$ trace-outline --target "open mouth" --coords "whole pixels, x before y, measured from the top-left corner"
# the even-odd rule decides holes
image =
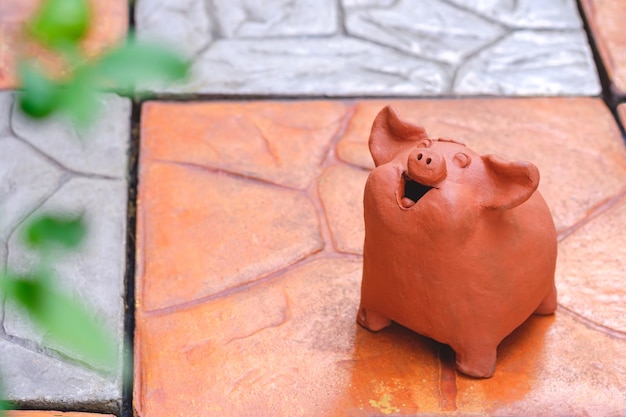
[[[433,188],[429,186],[424,185],[413,180],[404,172],[402,175],[401,187],[399,195],[401,196],[400,201],[401,206],[405,208],[409,208],[416,204],[427,192]]]

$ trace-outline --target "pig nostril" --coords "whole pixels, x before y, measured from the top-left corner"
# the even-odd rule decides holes
[[[419,155],[418,153],[417,160],[421,160],[423,158],[423,154],[420,153]]]
[[[431,158],[427,158],[426,160],[426,164],[430,164],[432,161],[432,159]]]

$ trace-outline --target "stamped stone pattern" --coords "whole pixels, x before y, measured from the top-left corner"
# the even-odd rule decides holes
[[[505,29],[501,25],[493,23],[477,15],[458,8],[443,1],[429,1],[425,7],[416,7],[415,2],[400,0],[391,7],[384,5],[380,7],[346,7],[346,26],[349,34],[400,49],[412,54],[437,61],[441,61],[451,64],[457,64],[505,33]]]
[[[335,165],[327,168],[320,178],[318,183],[320,196],[330,226],[335,247],[340,252],[362,254],[363,250],[364,231],[363,216],[363,193],[368,172],[343,165]]]
[[[0,334],[0,368],[2,369],[4,396],[18,404],[27,404],[31,407],[47,409],[51,407],[67,407],[77,403],[87,404],[92,408],[96,407],[105,412],[118,412],[120,405],[120,389],[110,379],[80,365],[68,363],[53,352],[19,341],[7,340],[7,335]]]
[[[619,415],[623,410],[623,392],[626,388],[626,347],[622,320],[611,312],[625,296],[619,284],[623,274],[621,226],[625,219],[626,149],[610,112],[599,99],[585,98],[355,101],[333,102],[335,114],[325,101],[303,102],[296,101],[241,103],[150,103],[143,107],[138,236],[135,407],[139,417],[169,416],[180,411],[210,416],[275,415],[319,416],[429,415]],[[501,344],[495,377],[479,381],[456,373],[451,349],[396,325],[373,334],[355,324],[361,274],[363,186],[372,163],[366,149],[372,119],[384,104],[393,104],[404,119],[422,122],[431,136],[461,139],[478,151],[534,161],[542,171],[542,191],[554,213],[561,234],[557,282],[562,299],[556,316],[532,317]],[[302,126],[299,111],[316,115],[310,129],[334,133],[314,136],[304,145],[315,157],[301,188],[285,187],[273,173],[275,166],[271,158],[254,159],[245,149],[254,146],[248,126],[262,108],[272,112],[270,125]],[[257,170],[251,173],[245,162],[221,164],[220,159],[193,160],[203,152],[199,141],[214,144],[222,129],[234,132],[219,151],[229,155],[239,154]],[[293,136],[293,130],[265,129],[266,148],[280,149],[283,135]],[[271,267],[250,270],[250,265],[273,256]],[[172,129],[165,115],[183,120],[184,129]],[[241,114],[235,124],[227,114]],[[593,274],[594,265],[600,265],[601,276]]]
[[[18,58],[22,56],[30,58],[34,57],[45,66],[58,74],[64,71],[58,59],[53,54],[25,38],[22,33],[22,26],[36,10],[39,0],[24,0],[16,1],[4,0],[0,6],[0,89],[15,88],[18,82],[15,70]],[[126,0],[89,0],[93,22],[82,44],[85,52],[88,56],[94,56],[111,46],[117,43],[126,35],[128,26],[128,8]]]
[[[449,76],[440,64],[356,39],[338,36],[330,38],[276,39],[270,42],[245,39],[226,39],[217,41],[198,57],[193,70],[195,74],[189,82],[167,90],[171,92],[187,92],[221,94],[235,93],[248,94],[278,94],[287,96],[306,95],[344,96],[358,93],[373,95],[394,95],[441,94],[445,92]]]
[[[119,135],[129,135],[128,128],[121,128],[119,121],[124,120],[130,112],[130,102],[113,95],[104,95],[99,97],[99,105],[107,111],[107,117],[100,118],[90,125],[89,130],[82,132],[65,120],[59,118],[49,119],[44,122],[35,121],[18,111],[12,111],[12,127],[15,135],[21,138],[34,149],[38,150],[64,167],[67,171],[92,175],[98,175],[109,178],[118,177],[125,171],[127,162],[126,154],[128,146],[127,140],[123,141],[112,139]],[[46,131],[46,136],[40,133]]]
[[[588,75],[596,70],[588,52],[580,47],[586,45],[586,34],[579,32],[556,33],[549,37],[533,31],[516,31],[478,53],[461,66],[456,74],[453,89],[455,93],[467,95],[476,94],[521,95],[598,94],[600,91],[597,78]],[[564,86],[570,86],[565,90]]]
[[[190,166],[171,163],[152,163],[144,160],[142,171],[143,180],[139,192],[139,216],[138,235],[145,250],[137,272],[140,284],[139,298],[143,308],[148,311],[191,302],[222,292],[272,272],[286,263],[292,263],[321,249],[321,242],[315,210],[306,196],[298,192]]]
[[[335,0],[319,0],[315,2],[309,2],[289,0],[272,0],[261,2],[253,0],[235,0],[226,2],[214,2],[214,11],[220,30],[224,37],[263,37],[295,35],[299,36],[314,35],[333,35],[338,29],[338,19],[337,14],[338,8]]]
[[[561,304],[595,323],[612,329],[626,335],[626,293],[623,282],[626,272],[626,238],[622,230],[626,220],[626,187],[621,196],[613,201],[607,203],[608,207],[604,213],[567,237],[561,243],[558,261],[559,269],[557,280]]]
[[[319,165],[330,147],[331,142],[340,132],[348,116],[348,108],[340,102],[295,102],[290,104],[290,118],[283,119],[284,106],[277,103],[197,103],[182,105],[175,103],[148,103],[144,105],[145,123],[142,132],[146,139],[142,157],[146,159],[189,163],[208,168],[217,168],[298,189],[307,188],[319,171]],[[173,122],[152,129],[152,124],[164,118]]]
[[[135,18],[139,37],[147,40],[166,43],[169,47],[181,48],[191,57],[207,47],[213,39],[213,26],[205,10],[206,5],[204,0],[181,0],[177,1],[163,0],[137,0],[135,10]],[[168,30],[163,30],[166,26]]]
[[[621,1],[601,0],[581,0],[582,7],[585,11],[589,25],[592,30],[596,44],[613,87],[616,93],[623,98],[626,94],[626,34],[623,30],[623,23],[626,18],[626,3]]]
[[[79,252],[56,258],[53,268],[56,275],[55,283],[65,292],[73,294],[76,298],[87,304],[92,312],[101,318],[115,337],[113,344],[121,347],[123,342],[122,325],[124,306],[120,299],[123,292],[124,263],[119,260],[124,258],[126,203],[126,181],[122,179],[114,180],[78,177],[70,179],[33,212],[32,216],[47,213],[61,213],[75,216],[83,214],[89,231]],[[46,340],[45,332],[31,327],[30,322],[9,302],[5,307],[4,328],[9,336],[32,341],[39,345],[45,345],[67,355],[72,354]],[[36,259],[20,239],[23,234],[23,227],[18,227],[9,240],[8,245],[9,255],[7,265],[14,271],[23,272],[36,266]]]
[[[531,0],[516,2],[441,0],[423,1],[418,8],[411,1],[327,0],[316,2],[314,7],[302,0],[274,0],[270,2],[239,0],[231,2],[192,0],[179,4],[174,0],[139,0],[136,21],[140,36],[158,32],[158,37],[187,50],[194,63],[192,78],[181,86],[161,86],[156,91],[172,93],[332,96],[352,96],[356,95],[389,96],[494,94],[525,95],[597,95],[600,91],[596,70],[574,0],[559,0],[541,6]]]
[[[504,25],[514,28],[559,29],[580,29],[581,22],[575,2],[568,0],[556,0],[548,2],[539,2],[532,0],[503,1],[498,0],[448,0],[449,3],[463,9],[477,14],[485,18],[494,20]]]
[[[17,272],[26,271],[36,261],[21,241],[24,225],[33,216],[46,212],[83,215],[89,231],[84,246],[77,252],[55,259],[54,267],[59,287],[89,305],[112,334],[112,344],[119,347],[120,356],[123,343],[124,287],[127,196],[126,165],[130,134],[130,106],[128,100],[110,95],[101,97],[104,109],[99,123],[79,134],[59,123],[41,124],[30,122],[18,115],[14,92],[2,92],[0,101],[8,111],[2,115],[0,139],[0,198],[3,214],[0,224],[1,266]],[[74,357],[48,341],[45,334],[32,326],[16,305],[3,300],[0,327],[0,365],[7,397],[21,404],[40,405],[49,408],[51,404],[67,407],[75,403],[90,404],[92,408],[104,411],[118,411],[121,400],[121,368],[104,373],[80,357]],[[94,143],[87,142],[94,137]]]
[[[121,368],[106,372],[49,341],[46,333],[32,326],[15,305],[0,298],[0,372],[5,396],[21,408],[61,411],[9,411],[7,417],[294,416],[589,416],[623,416],[626,387],[626,239],[623,231],[626,220],[626,103],[610,110],[600,97],[599,74],[587,39],[592,38],[608,75],[607,102],[612,106],[626,98],[626,2],[619,0],[154,0],[89,0],[95,21],[82,47],[90,58],[124,38],[130,22],[139,37],[188,55],[193,73],[183,84],[152,87],[155,95],[131,114],[131,101],[107,94],[99,98],[104,110],[91,129],[81,131],[58,121],[36,122],[20,115],[13,91],[0,92],[0,267],[23,272],[36,261],[19,240],[28,219],[49,210],[83,214],[90,228],[83,250],[54,260],[58,285],[98,313],[122,355],[125,304],[124,276],[135,273],[134,394],[123,405]],[[555,316],[531,317],[500,344],[495,377],[483,381],[457,374],[452,349],[395,324],[375,334],[355,324],[362,270],[364,184],[373,165],[366,142],[376,113],[390,103],[402,118],[424,126],[430,136],[456,138],[481,153],[535,162],[541,172],[540,189],[552,212],[558,230],[559,252],[556,276],[560,304]],[[55,75],[63,76],[63,63],[23,36],[21,28],[40,0],[0,0],[0,89],[17,89],[16,62],[19,56],[36,57]],[[139,151],[138,178],[131,178],[128,168],[130,125],[136,121]],[[136,215],[134,267],[127,265],[127,220]],[[137,191],[136,207],[126,199]]]

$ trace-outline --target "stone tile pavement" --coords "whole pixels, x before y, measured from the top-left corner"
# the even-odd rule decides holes
[[[87,303],[102,319],[115,337],[121,355],[123,343],[125,258],[126,254],[127,178],[127,155],[130,137],[129,127],[130,101],[114,96],[102,97],[103,111],[95,125],[85,132],[79,132],[58,121],[35,123],[25,118],[16,108],[15,95],[11,92],[0,92],[2,127],[0,134],[0,197],[2,213],[0,217],[0,264],[14,271],[22,271],[33,264],[34,258],[20,241],[23,225],[29,217],[45,212],[84,214],[88,229],[87,239],[80,252],[56,261],[55,270],[60,286]],[[121,393],[121,368],[108,378],[81,358],[73,357],[48,341],[45,334],[33,328],[14,305],[2,302],[3,310],[0,318],[0,372],[5,379],[6,395],[21,404],[47,407],[51,405],[69,407],[77,401],[96,408],[110,411],[119,409]]]
[[[614,106],[624,99],[626,50],[620,24],[626,17],[621,0],[550,1],[428,0],[417,3],[400,0],[323,0],[314,3],[297,0],[137,0],[131,15],[139,37],[160,39],[191,55],[194,75],[183,85],[156,87],[157,100],[137,104],[111,95],[102,96],[104,110],[95,126],[80,134],[58,121],[41,125],[24,119],[16,110],[13,90],[18,87],[13,66],[18,56],[39,56],[57,75],[63,72],[58,63],[21,39],[18,25],[31,13],[37,1],[8,0],[0,4],[0,89],[0,149],[0,265],[20,269],[32,261],[16,239],[27,216],[45,209],[83,211],[90,222],[90,238],[82,253],[58,263],[59,283],[101,313],[122,351],[125,318],[136,309],[134,397],[122,397],[121,369],[111,377],[52,345],[7,303],[0,303],[0,369],[9,397],[21,408],[78,412],[13,411],[9,417],[80,415],[87,411],[142,416],[259,416],[490,415],[623,416],[626,391],[626,293],[622,282],[626,273],[626,151],[623,138],[626,105]],[[365,141],[375,113],[385,104],[393,104],[402,116],[425,126],[430,135],[460,138],[478,151],[534,161],[542,171],[541,190],[551,208],[559,233],[558,284],[560,305],[555,317],[532,317],[500,346],[497,375],[489,380],[474,380],[455,373],[451,349],[396,326],[374,335],[356,326],[363,230],[361,204],[363,185],[372,164]],[[122,37],[128,28],[128,8],[123,0],[93,0],[97,23],[85,46],[93,55]],[[140,143],[136,232],[133,226],[133,158],[128,159],[131,141]],[[136,266],[126,264],[126,241],[136,242]],[[131,123],[141,119],[139,130],[131,135]],[[128,287],[135,282],[136,307]]]
[[[140,35],[159,39],[186,50],[193,57],[194,73],[189,82],[180,86],[163,86],[161,91],[173,94],[213,95],[217,94],[297,96],[301,95],[328,96],[369,95],[373,96],[500,95],[597,95],[600,89],[593,60],[574,1],[556,1],[545,4],[530,0],[515,2],[432,0],[420,2],[419,8],[409,0],[325,0],[316,2],[314,9],[310,2],[289,0],[258,1],[140,0],[137,5],[136,24]]]
[[[137,303],[135,405],[140,416],[169,416],[182,409],[191,415],[408,415],[453,411],[464,415],[611,415],[621,412],[626,379],[626,323],[623,319],[624,240],[621,226],[626,220],[626,149],[614,119],[602,101],[596,98],[501,99],[178,103],[150,102],[143,105],[137,239]],[[495,153],[535,161],[542,174],[541,190],[552,210],[561,241],[557,279],[561,307],[555,317],[533,317],[501,345],[497,374],[492,380],[475,380],[455,373],[448,348],[397,327],[375,335],[356,326],[363,235],[362,192],[371,162],[366,155],[369,123],[384,104],[393,104],[404,118],[422,121],[431,136],[459,138],[481,153]]]
[[[83,214],[88,226],[88,237],[80,252],[55,261],[55,270],[59,286],[90,306],[115,339],[120,359],[124,344],[125,290],[127,222],[128,169],[131,105],[130,100],[111,95],[104,95],[100,97],[102,111],[96,123],[85,131],[79,131],[59,120],[36,123],[20,114],[14,91],[0,91],[0,267],[20,272],[33,264],[33,257],[20,241],[23,226],[31,217],[44,212]],[[83,409],[93,411],[120,412],[122,404],[122,368],[111,371],[99,369],[81,357],[75,357],[49,341],[45,333],[33,327],[16,306],[2,299],[0,304],[0,376],[4,380],[5,395],[19,407],[50,409]],[[0,88],[17,88],[15,64],[20,57],[36,57],[53,73],[62,76],[65,70],[51,54],[26,39],[22,33],[21,25],[36,8],[38,1],[3,1],[0,11]],[[94,22],[83,45],[87,54],[93,56],[124,37],[128,26],[128,9],[125,0],[106,1],[92,1]]]

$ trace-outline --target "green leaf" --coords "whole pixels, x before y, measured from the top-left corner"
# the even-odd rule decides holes
[[[90,10],[87,0],[45,0],[38,11],[30,22],[28,26],[33,37],[47,46],[56,48],[78,43],[86,35],[90,22]]]
[[[98,114],[100,108],[100,104],[98,100],[98,93],[93,73],[89,67],[83,67],[76,70],[72,79],[61,88],[59,92],[59,104],[60,110],[70,117],[76,126],[80,127],[84,127],[94,120]]]
[[[18,68],[19,77],[22,88],[18,96],[20,107],[24,113],[35,118],[42,118],[47,116],[57,109],[60,102],[59,97],[59,93],[57,85],[34,67],[31,63],[25,62],[21,62]]]
[[[88,311],[85,307],[74,299],[58,291],[49,284],[47,280],[29,277],[23,277],[5,276],[1,286],[8,299],[12,300],[28,312],[32,322],[46,333],[46,338],[52,345],[57,346],[75,356],[84,357],[99,368],[110,370],[114,369],[118,359],[112,338]]]
[[[178,54],[159,45],[135,42],[131,39],[128,43],[112,50],[94,64],[94,70],[105,88],[109,88],[124,95],[130,95],[135,91],[135,86],[138,82],[147,83],[158,81],[163,82],[179,80],[187,76],[189,71],[189,63]]]
[[[42,215],[35,219],[27,226],[24,237],[25,242],[32,248],[37,249],[47,249],[53,246],[58,246],[68,248],[76,248],[81,242],[85,235],[86,229],[82,216],[72,217],[49,215]]]

